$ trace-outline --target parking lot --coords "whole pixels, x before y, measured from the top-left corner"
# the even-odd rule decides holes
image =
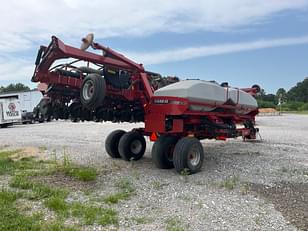
[[[257,122],[262,140],[243,142],[241,138],[224,141],[206,140],[202,141],[206,156],[201,172],[189,176],[176,174],[175,170],[162,170],[155,167],[151,160],[151,148],[153,144],[148,141],[145,155],[141,160],[134,162],[128,162],[118,159],[111,159],[104,150],[104,140],[111,131],[121,128],[126,131],[144,124],[128,124],[98,123],[91,122],[77,123],[66,121],[57,121],[48,123],[24,125],[16,125],[12,127],[0,129],[0,147],[12,149],[37,147],[48,158],[62,159],[65,154],[76,164],[96,167],[100,173],[94,185],[90,186],[92,193],[86,196],[81,189],[72,193],[71,197],[76,198],[81,201],[87,201],[92,196],[106,195],[114,190],[113,184],[119,178],[126,177],[130,179],[135,190],[135,195],[113,206],[119,213],[119,230],[164,230],[172,220],[178,222],[180,227],[185,230],[308,230],[308,116],[300,115],[282,115],[284,116],[257,117]],[[101,230],[102,226],[83,227],[87,230]],[[143,217],[145,222],[136,222],[133,217]]]

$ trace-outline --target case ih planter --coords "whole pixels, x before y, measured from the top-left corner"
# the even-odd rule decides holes
[[[254,127],[255,116],[258,112],[257,103],[253,96],[261,89],[256,85],[251,88],[239,89],[229,87],[225,84],[221,85],[211,82],[196,80],[179,81],[175,78],[163,78],[158,74],[146,71],[142,64],[138,64],[109,48],[93,42],[93,35],[89,34],[83,41],[81,49],[76,48],[66,45],[54,35],[48,47],[41,46],[38,52],[35,71],[31,81],[46,84],[45,95],[47,99],[49,108],[48,113],[54,115],[56,111],[58,118],[70,118],[74,121],[83,120],[122,122],[144,122],[145,128],[136,128],[129,132],[118,130],[111,132],[105,142],[106,151],[113,158],[122,158],[126,160],[139,160],[144,154],[146,146],[145,136],[149,136],[151,141],[155,141],[152,150],[152,159],[158,168],[175,168],[178,172],[187,171],[193,174],[201,169],[204,157],[203,148],[199,140],[206,139],[212,139],[225,140],[229,138],[243,137],[243,139],[255,139],[258,129]],[[87,52],[86,50],[89,46],[102,54]],[[69,59],[65,64],[63,59]]]

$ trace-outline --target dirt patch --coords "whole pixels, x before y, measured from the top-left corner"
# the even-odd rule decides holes
[[[299,229],[304,230],[308,230],[308,183],[298,183],[282,182],[278,182],[275,186],[271,187],[260,184],[250,184],[251,191],[255,192],[259,195],[265,198],[274,204],[275,209],[281,212],[285,218]]]
[[[14,161],[18,161],[25,158],[34,158],[38,160],[46,160],[47,158],[47,157],[43,150],[40,149],[35,147],[25,147],[23,148],[15,154],[9,157]]]
[[[69,176],[67,176],[61,173],[56,173],[56,174],[44,176],[37,176],[32,178],[35,182],[42,183],[48,185],[50,185],[61,188],[66,188],[72,191],[83,191],[90,190],[95,188],[95,182],[85,182],[76,180],[73,178]]]

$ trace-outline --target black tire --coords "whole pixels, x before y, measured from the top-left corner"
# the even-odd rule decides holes
[[[177,172],[182,173],[186,170],[186,173],[191,174],[198,172],[201,168],[203,163],[204,155],[203,148],[199,140],[195,138],[191,137],[184,137],[178,141],[175,147],[173,155],[173,160],[174,166]]]
[[[39,111],[38,118],[38,122],[41,123],[45,122],[45,116],[40,112]]]
[[[115,158],[121,158],[121,157],[118,150],[119,143],[120,139],[126,132],[122,130],[116,130],[110,133],[105,141],[105,147],[106,151],[110,157]]]
[[[6,128],[13,125],[13,123],[8,123],[6,124],[2,124],[1,123],[0,128]]]
[[[69,112],[71,121],[74,122],[78,122],[80,121],[81,113],[81,107],[82,107],[80,103],[74,102],[69,106]]]
[[[50,111],[50,103],[48,99],[43,98],[40,102],[39,105],[39,109],[40,113],[44,115],[45,116],[47,116]]]
[[[144,154],[146,147],[146,143],[145,139],[139,132],[131,131],[132,132],[128,132],[122,136],[119,142],[118,150],[120,155],[123,159],[127,161],[134,160],[138,160],[142,158]]]
[[[36,110],[37,116],[37,120],[38,118],[39,123],[41,123],[45,122],[46,118],[49,119],[52,112],[51,105],[49,99],[45,98],[43,98],[39,103]]]
[[[101,76],[98,74],[91,73],[93,74],[88,74],[86,78],[83,81],[80,91],[80,100],[83,106],[84,106],[91,109],[94,108],[98,107],[103,101],[105,97],[106,91],[106,86],[105,79]]]
[[[177,142],[177,138],[172,136],[160,136],[158,140],[154,143],[152,150],[152,157],[153,161],[157,168],[164,169],[170,169],[174,167],[173,160],[173,153],[175,146]]]

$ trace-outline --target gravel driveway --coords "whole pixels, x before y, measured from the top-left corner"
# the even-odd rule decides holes
[[[120,124],[87,122],[83,123],[74,123],[61,121],[42,124],[24,125],[17,125],[10,128],[0,129],[0,146],[10,146],[10,148],[27,147],[39,147],[52,157],[56,154],[59,159],[65,152],[74,162],[84,165],[93,165],[102,171],[94,188],[94,195],[99,196],[115,191],[114,182],[123,177],[130,178],[136,191],[135,195],[129,200],[122,201],[114,206],[119,212],[120,230],[163,230],[175,224],[184,230],[308,230],[308,116],[296,115],[284,115],[269,117],[258,117],[257,122],[263,141],[245,142],[240,139],[231,139],[227,141],[202,141],[206,155],[205,161],[201,172],[192,176],[179,175],[173,170],[161,170],[156,168],[151,160],[151,149],[153,144],[148,142],[145,157],[138,162],[128,162],[109,158],[104,149],[104,140],[111,131],[120,128],[128,130],[143,124]],[[71,197],[80,200],[88,200],[77,192]],[[100,230],[101,227],[86,227],[86,230]]]

